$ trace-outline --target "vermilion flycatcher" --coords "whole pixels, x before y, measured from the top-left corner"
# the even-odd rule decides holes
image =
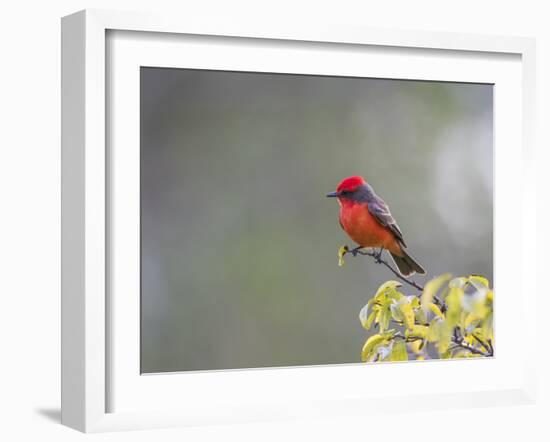
[[[345,179],[338,185],[336,192],[328,193],[326,197],[337,197],[340,206],[339,219],[341,227],[349,236],[354,241],[362,248],[379,248],[388,250],[401,274],[406,277],[415,273],[426,274],[425,270],[404,250],[406,246],[402,233],[390,212],[388,205],[376,194],[371,186],[361,176],[353,176]]]

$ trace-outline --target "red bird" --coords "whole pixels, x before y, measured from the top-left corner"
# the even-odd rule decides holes
[[[326,197],[337,197],[340,206],[339,219],[341,227],[349,236],[354,241],[361,246],[354,250],[362,248],[381,248],[378,257],[382,253],[382,249],[388,250],[401,274],[406,277],[415,273],[426,274],[425,270],[405,251],[406,246],[402,233],[390,212],[388,205],[376,194],[371,186],[361,176],[353,176],[345,179],[338,185],[336,192],[328,193]]]

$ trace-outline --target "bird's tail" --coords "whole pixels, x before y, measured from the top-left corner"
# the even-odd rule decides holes
[[[402,276],[406,277],[415,274],[413,273],[425,274],[426,272],[422,266],[403,250],[402,249],[403,256],[399,256],[395,254],[390,252],[391,256],[397,267]]]

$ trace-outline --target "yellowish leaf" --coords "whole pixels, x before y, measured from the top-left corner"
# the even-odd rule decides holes
[[[383,295],[386,296],[390,293],[398,290],[397,289],[397,288],[402,286],[403,285],[399,282],[394,280],[389,280],[382,284],[378,289],[375,296]]]
[[[380,311],[378,317],[378,322],[381,333],[382,332],[386,331],[388,329],[391,317],[390,304],[390,302],[386,303],[380,307]]]
[[[442,323],[439,329],[438,341],[436,345],[441,357],[448,351],[451,343],[452,333],[452,329],[446,321],[442,321]]]
[[[415,324],[408,333],[408,336],[411,336],[425,338],[427,337],[429,328],[428,326],[420,325]]]
[[[491,312],[484,320],[482,323],[481,328],[482,339],[486,342],[495,340],[493,338],[493,313]]]
[[[479,329],[475,329],[472,333],[472,344],[479,345],[482,349],[482,350],[487,352],[491,350],[483,335],[482,330],[478,328]],[[473,337],[477,337],[484,344],[482,344],[476,339]]]
[[[470,275],[467,279],[471,282],[475,281],[480,283],[487,288],[489,288],[489,283],[488,279],[480,275]]]
[[[370,301],[360,310],[359,315],[359,319],[363,327],[365,327],[365,325],[367,322],[369,309],[371,304],[371,301]]]
[[[441,357],[448,350],[451,342],[452,334],[452,328],[447,321],[436,317],[431,322],[428,331],[427,335],[427,339],[435,344]]]
[[[455,326],[459,323],[462,310],[462,299],[464,295],[463,289],[454,287],[451,288],[447,297],[445,301],[447,307],[446,314],[446,320],[451,328]]]
[[[368,338],[363,347],[362,352],[362,362],[368,361],[375,347],[385,342],[387,338],[381,334],[375,334]]]
[[[469,331],[475,323],[475,322],[479,320],[479,319],[475,314],[471,313],[470,313],[466,315],[466,316],[463,323],[464,327],[464,328],[468,333],[468,329]]]
[[[398,304],[400,310],[403,318],[403,322],[406,327],[410,330],[413,328],[414,324],[414,319],[415,317],[413,309],[410,303],[406,302],[405,302]]]
[[[372,325],[372,324],[376,318],[378,311],[374,310],[368,314],[367,314],[365,306],[361,311],[359,317],[359,319],[363,327],[367,330],[369,330]]]
[[[391,354],[390,359],[392,361],[404,361],[408,360],[408,356],[406,346],[406,344],[404,340],[396,340],[393,345]]]
[[[393,319],[398,322],[403,322],[403,315],[399,307],[399,304],[395,303],[390,306],[390,309]]]
[[[449,283],[449,287],[452,288],[454,288],[463,289],[468,281],[468,279],[464,277],[456,277],[458,278],[453,278]]]
[[[415,321],[420,324],[425,324],[429,321],[427,321],[427,316],[423,309],[421,308],[417,308],[419,309],[415,309],[414,314],[415,312]]]
[[[430,303],[429,306],[430,311],[436,316],[442,319],[446,319],[444,315],[439,308],[435,303]]]
[[[413,309],[417,309],[420,308],[420,299],[416,296],[408,296],[408,299]]]
[[[435,278],[429,281],[425,286],[423,292],[421,296],[421,305],[425,312],[428,312],[429,304],[433,302],[434,297],[440,289],[452,276],[450,273],[446,273]]]
[[[371,327],[376,317],[377,313],[378,312],[373,311],[369,316],[367,319],[366,323],[364,324],[364,328],[368,330],[370,330]]]
[[[443,320],[437,317],[432,319],[429,325],[426,337],[428,341],[434,343],[437,341],[439,334],[439,325]]]
[[[468,336],[464,337],[464,341],[470,345],[472,345],[476,343],[477,342],[472,334]]]
[[[384,333],[375,334],[368,338],[363,347],[361,357],[363,362],[373,360],[376,353],[376,349],[380,346],[384,345],[389,342],[396,332],[394,328]]]
[[[409,347],[413,353],[418,354],[421,352],[421,349],[423,345],[423,341],[419,339],[409,343]]]
[[[348,246],[344,245],[345,246],[341,246],[338,251],[338,266],[341,267],[345,264],[344,257],[344,256],[349,250]]]

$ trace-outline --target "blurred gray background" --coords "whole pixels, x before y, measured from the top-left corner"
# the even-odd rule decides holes
[[[359,311],[380,284],[394,276],[367,257],[347,258],[345,267],[337,267],[337,247],[352,243],[338,225],[338,202],[324,197],[346,176],[361,174],[391,207],[413,255],[428,271],[428,277],[449,271],[456,275],[475,273],[487,276],[492,284],[493,91],[490,85],[150,68],[141,68],[141,239],[142,243],[141,342],[141,372],[155,372],[359,362],[366,335],[358,320]]]

